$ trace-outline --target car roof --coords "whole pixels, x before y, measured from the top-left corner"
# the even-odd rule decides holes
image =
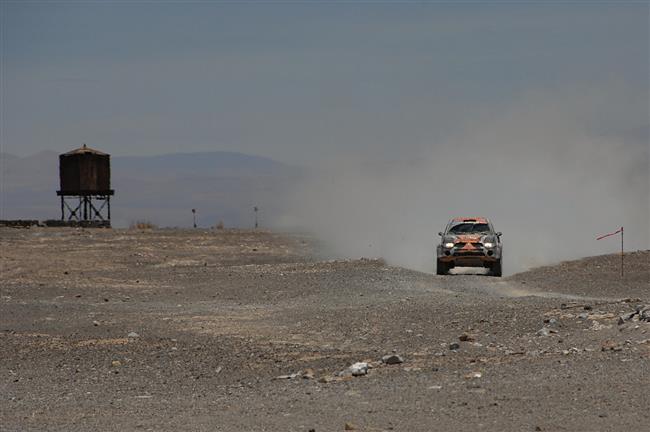
[[[455,217],[449,222],[458,222],[477,223],[489,223],[488,219],[484,217]]]

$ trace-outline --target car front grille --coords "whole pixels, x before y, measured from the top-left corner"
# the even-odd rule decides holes
[[[459,250],[465,247],[468,243],[464,242],[454,243],[454,248],[457,250]],[[477,249],[482,250],[483,248],[483,243],[473,242],[471,243],[470,243],[472,247]]]
[[[482,251],[480,250],[462,250],[454,252],[454,256],[482,256],[484,255]]]

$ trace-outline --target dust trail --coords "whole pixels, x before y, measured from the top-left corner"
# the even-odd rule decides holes
[[[349,257],[382,256],[390,263],[421,271],[432,271],[437,233],[452,215],[488,216],[505,236],[505,274],[561,260],[617,251],[616,241],[594,241],[597,234],[625,225],[628,250],[649,248],[650,192],[648,143],[629,140],[615,134],[605,136],[589,123],[598,112],[594,99],[530,93],[514,106],[497,114],[486,115],[483,121],[467,125],[447,142],[429,144],[427,150],[414,153],[408,141],[408,133],[398,144],[411,159],[377,162],[377,157],[363,157],[341,154],[338,159],[317,169],[295,191],[282,225],[301,228],[315,233],[335,254]]]

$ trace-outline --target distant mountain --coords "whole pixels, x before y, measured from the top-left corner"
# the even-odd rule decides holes
[[[18,157],[14,155],[8,153],[0,152],[0,161],[7,162],[7,161],[11,161],[17,159],[18,159]]]
[[[143,157],[118,157],[112,158],[112,170],[114,175],[129,174],[136,172],[140,174],[148,174],[159,176],[169,173],[174,176],[246,176],[275,175],[284,173],[289,169],[286,165],[267,158],[232,152],[200,152],[198,153],[180,153]]]
[[[116,191],[112,204],[113,226],[126,226],[137,220],[147,220],[162,226],[192,226],[191,208],[197,209],[198,223],[202,226],[213,226],[222,220],[226,226],[246,227],[253,225],[253,206],[260,207],[260,219],[263,225],[280,212],[289,187],[301,177],[300,169],[267,158],[232,152],[205,152],[201,153],[180,153],[155,156],[111,157],[112,186]],[[0,154],[1,180],[0,219],[47,219],[60,217],[58,197],[55,192],[59,188],[58,171],[58,152],[45,151],[28,157],[18,157],[4,153]]]

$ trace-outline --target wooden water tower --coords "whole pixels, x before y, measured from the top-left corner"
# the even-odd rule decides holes
[[[61,197],[61,220],[66,221],[74,221],[84,224],[110,227],[110,197],[115,193],[110,187],[110,155],[90,148],[85,143],[82,147],[60,155],[59,160],[60,188],[56,194]]]

